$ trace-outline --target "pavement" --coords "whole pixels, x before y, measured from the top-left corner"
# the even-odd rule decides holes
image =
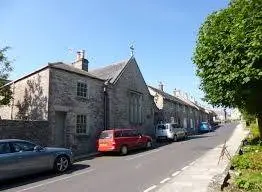
[[[225,124],[215,131],[205,134],[190,136],[188,140],[170,143],[166,142],[156,144],[152,150],[140,150],[131,152],[126,156],[120,156],[116,154],[109,154],[97,157],[91,157],[88,159],[78,162],[69,170],[65,174],[59,175],[49,172],[39,174],[16,179],[0,184],[0,191],[17,192],[49,192],[60,191],[67,192],[72,191],[76,192],[80,191],[95,192],[105,191],[124,192],[148,192],[160,190],[179,191],[181,190],[172,190],[173,184],[180,182],[180,186],[192,185],[188,181],[194,180],[197,176],[189,175],[182,180],[178,180],[190,170],[192,169],[192,165],[201,164],[209,167],[208,163],[204,165],[201,159],[203,155],[207,154],[219,145],[223,144],[225,140],[229,139],[233,132],[236,133],[236,124]],[[206,171],[206,167],[195,169],[195,174],[199,176],[199,171]],[[218,157],[213,156],[212,160],[216,165],[218,161],[213,159]],[[220,149],[216,149],[216,153],[220,153]],[[206,179],[205,175],[201,177]]]
[[[224,144],[222,144],[207,152],[207,153],[196,160],[176,173],[166,184],[157,190],[157,192],[202,192],[213,191],[209,187],[211,182],[216,182],[214,178],[218,175],[225,175],[224,173],[228,166],[229,162],[229,158],[227,158],[225,153],[221,158],[221,152]],[[231,157],[237,152],[242,140],[248,135],[248,131],[243,128],[242,124],[238,124],[233,134],[227,142],[226,140],[226,147]]]

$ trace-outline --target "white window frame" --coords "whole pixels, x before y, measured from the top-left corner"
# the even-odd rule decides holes
[[[87,122],[87,115],[83,114],[77,114],[76,117],[76,134],[79,135],[88,135]]]
[[[78,97],[87,98],[88,94],[88,88],[87,83],[79,81],[77,83],[77,88],[76,93]]]

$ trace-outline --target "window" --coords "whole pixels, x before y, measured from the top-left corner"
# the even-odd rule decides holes
[[[192,108],[190,106],[189,110],[191,114],[192,112]]]
[[[26,151],[34,151],[34,148],[36,145],[32,143],[26,142],[13,142],[12,144],[15,152]]]
[[[177,124],[172,124],[170,125],[174,128],[179,128],[181,127]]]
[[[11,153],[11,149],[9,145],[9,143],[5,142],[1,143],[0,144],[0,154],[2,154]]]
[[[171,123],[175,123],[175,118],[173,117],[170,118]]]
[[[186,111],[186,106],[184,104],[183,108],[184,114]]]
[[[83,97],[86,98],[87,96],[87,84],[86,83],[78,82],[77,85],[77,96]]]
[[[141,124],[142,122],[142,95],[138,93],[132,92],[130,92],[129,111],[129,119],[130,123],[135,124]]]
[[[168,128],[164,125],[158,125],[157,129],[158,127],[158,130],[164,130]]]
[[[122,132],[121,131],[117,131],[114,133],[114,137],[117,138],[122,136]]]
[[[87,134],[87,130],[86,119],[86,115],[77,115],[76,129],[76,133],[79,134]]]
[[[129,137],[133,136],[133,132],[130,130],[123,130],[122,135],[124,137]]]
[[[194,128],[193,119],[190,119],[190,127],[193,128]]]
[[[113,138],[113,133],[111,132],[102,132],[100,136],[100,139],[109,139]]]

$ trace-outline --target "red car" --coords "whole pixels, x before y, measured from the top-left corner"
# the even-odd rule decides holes
[[[98,151],[101,152],[107,152],[112,151],[119,152],[123,155],[127,154],[129,150],[141,148],[151,148],[152,146],[152,138],[149,136],[143,135],[136,129],[113,129],[111,130],[106,130],[101,133],[98,142]]]

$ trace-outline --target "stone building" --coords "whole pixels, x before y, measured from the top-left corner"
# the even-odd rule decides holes
[[[50,63],[46,66],[21,78],[7,84],[11,89],[13,93],[13,98],[9,106],[0,106],[0,116],[4,119],[48,120],[51,130],[50,141],[50,145],[55,146],[62,146],[71,148],[75,151],[76,155],[86,154],[95,151],[97,138],[102,130],[112,128],[128,128],[132,127],[140,129],[144,133],[152,135],[154,131],[154,115],[153,111],[154,107],[154,103],[142,75],[134,56],[127,60],[98,69],[90,70],[88,61],[84,56],[84,52],[78,52],[77,59],[73,64],[67,64],[60,62],[54,63]]]
[[[186,129],[192,134],[197,132],[199,123],[203,121],[209,121],[210,116],[208,111],[198,105],[187,96],[182,94],[181,91],[175,90],[173,95],[164,92],[162,83],[160,83],[159,88],[151,87],[153,86],[148,86],[150,94],[154,97],[154,101],[158,109],[158,110],[155,114],[155,123],[164,122],[162,123],[171,122],[175,122],[179,124]]]

